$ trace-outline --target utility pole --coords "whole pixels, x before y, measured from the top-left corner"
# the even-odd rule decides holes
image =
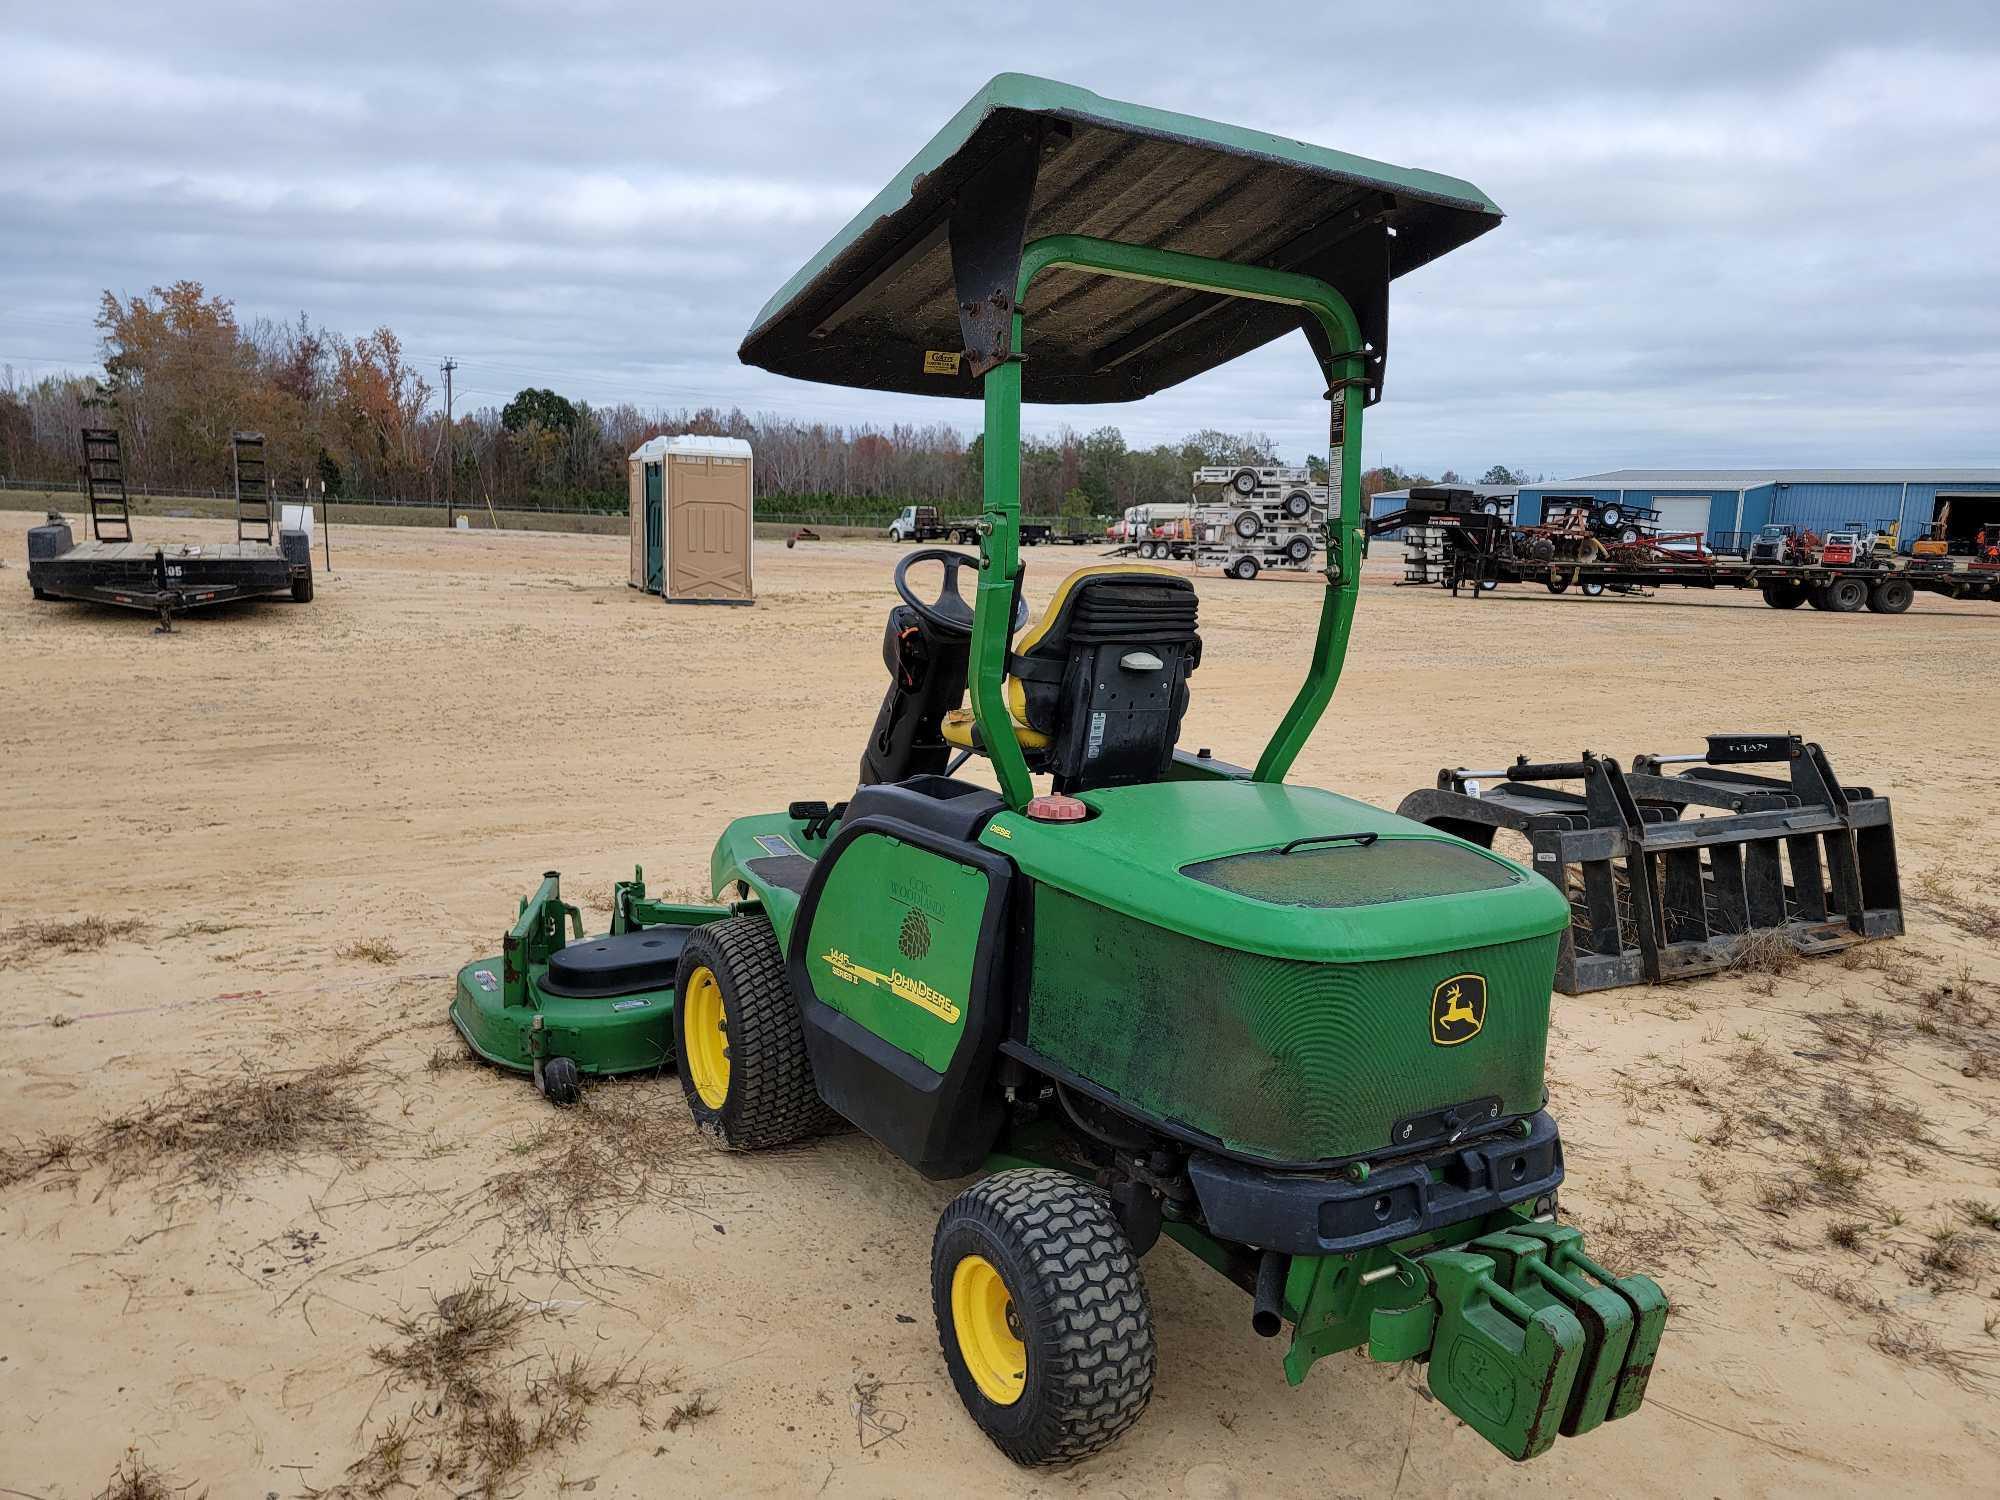
[[[453,402],[452,387],[452,376],[457,366],[455,358],[447,357],[440,365],[445,384],[446,406],[445,429],[445,447],[447,488],[445,514],[445,524],[448,529],[452,525],[451,514],[454,501],[455,446],[452,413]]]

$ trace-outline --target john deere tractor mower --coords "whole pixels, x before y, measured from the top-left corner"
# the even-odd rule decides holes
[[[883,648],[891,679],[851,797],[736,819],[714,847],[710,878],[731,914],[687,930],[676,967],[673,1047],[694,1119],[731,1148],[777,1147],[845,1120],[933,1179],[981,1177],[946,1207],[933,1235],[932,1292],[942,1356],[968,1413],[1007,1456],[1023,1464],[1067,1463],[1112,1444],[1148,1406],[1157,1353],[1142,1257],[1170,1238],[1243,1290],[1256,1333],[1289,1336],[1282,1368],[1295,1385],[1326,1355],[1358,1347],[1380,1361],[1424,1360],[1437,1399],[1508,1456],[1521,1460],[1640,1408],[1668,1309],[1653,1281],[1603,1269],[1557,1212],[1564,1157],[1543,1084],[1551,985],[1571,908],[1555,885],[1469,841],[1285,776],[1331,699],[1348,644],[1362,566],[1361,425],[1387,369],[1389,283],[1498,225],[1500,211],[1471,184],[1008,74],[992,80],[762,311],[740,349],[744,361],[789,376],[867,389],[984,400],[984,481],[978,552],[917,550],[898,566]],[[1176,743],[1202,648],[1192,582],[1160,566],[1090,566],[1063,580],[1034,624],[1022,608],[1019,433],[1022,402],[1130,401],[1171,386],[1302,330],[1330,406],[1330,489],[1321,613],[1303,685],[1248,768]],[[998,790],[952,773],[982,755]]]

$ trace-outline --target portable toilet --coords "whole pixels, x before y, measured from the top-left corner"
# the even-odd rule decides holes
[[[754,521],[752,449],[741,439],[689,435],[651,440],[633,453],[629,478],[634,586],[661,593],[669,603],[750,604],[754,599],[752,538]]]

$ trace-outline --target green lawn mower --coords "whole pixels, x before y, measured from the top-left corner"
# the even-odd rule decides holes
[[[1485,847],[1285,776],[1332,696],[1348,643],[1362,566],[1361,423],[1386,369],[1388,282],[1496,226],[1500,211],[1470,184],[1009,74],[992,80],[762,311],[740,350],[744,361],[789,376],[863,388],[984,399],[983,510],[978,555],[928,548],[902,559],[883,645],[891,679],[849,799],[737,819],[714,847],[710,886],[729,914],[686,929],[676,969],[672,1049],[695,1121],[731,1148],[777,1147],[846,1121],[933,1179],[981,1176],[946,1207],[932,1241],[932,1295],[943,1358],[966,1409],[1004,1454],[1025,1465],[1073,1462],[1113,1443],[1148,1406],[1157,1355],[1142,1259],[1164,1235],[1244,1290],[1257,1334],[1292,1333],[1282,1364],[1293,1385],[1335,1351],[1423,1362],[1438,1400],[1512,1459],[1640,1408],[1668,1310],[1653,1281],[1604,1270],[1556,1212],[1563,1153],[1543,1082],[1552,982],[1571,907],[1557,887]],[[1019,431],[1022,402],[1127,401],[1176,384],[1298,329],[1305,333],[1331,404],[1324,599],[1306,680],[1252,768],[1176,743],[1202,650],[1195,590],[1186,575],[1147,565],[1083,568],[1030,626],[1021,600]],[[988,760],[998,791],[953,774],[974,754]]]

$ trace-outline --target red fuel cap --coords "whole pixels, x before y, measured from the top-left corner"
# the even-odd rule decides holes
[[[1046,794],[1034,796],[1026,806],[1025,815],[1032,820],[1059,823],[1082,821],[1088,816],[1087,806],[1077,798],[1060,794]]]

